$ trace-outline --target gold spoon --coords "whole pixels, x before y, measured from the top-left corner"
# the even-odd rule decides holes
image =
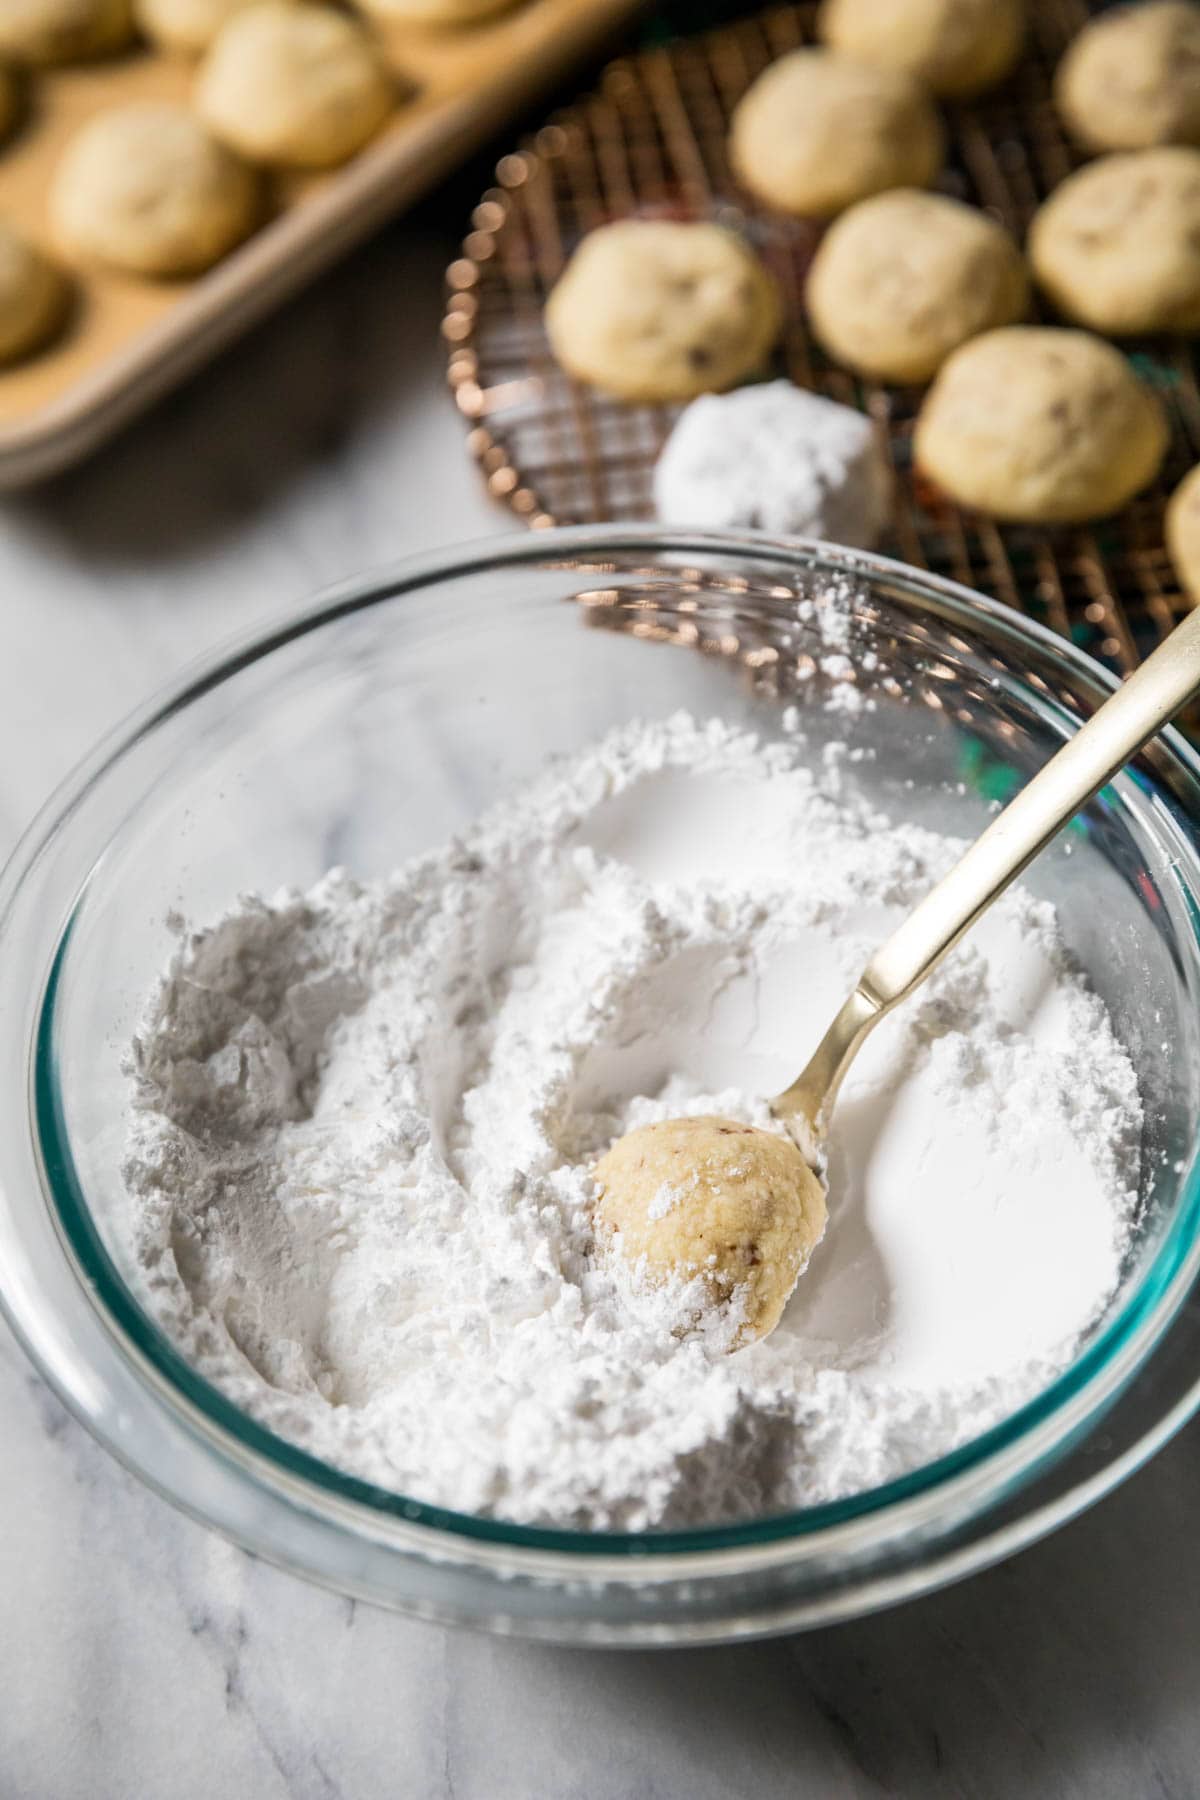
[[[741,1311],[727,1347],[734,1348],[772,1329],[825,1226],[824,1150],[832,1107],[851,1064],[874,1027],[923,983],[963,935],[1098,790],[1200,689],[1200,613],[1197,608],[1036,774],[875,953],[798,1078],[768,1103],[800,1154],[786,1168],[780,1161],[783,1139],[731,1121],[712,1118],[669,1120],[626,1134],[597,1165],[597,1222],[652,1282],[672,1277],[704,1281],[711,1299],[723,1305],[736,1298]]]

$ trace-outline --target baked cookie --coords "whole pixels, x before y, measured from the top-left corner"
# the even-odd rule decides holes
[[[1189,0],[1149,0],[1144,4],[1106,12],[1089,23],[1068,48],[1055,72],[1054,95],[1058,112],[1073,138],[1091,150],[1134,149],[1169,143],[1200,144],[1200,8]]]
[[[222,28],[201,69],[196,92],[197,108],[212,132],[251,162],[304,167],[327,167],[342,163],[375,135],[391,107],[394,95],[386,70],[370,38],[354,21],[326,6],[263,0],[238,13]]]
[[[1173,492],[1165,513],[1165,536],[1168,551],[1181,587],[1194,598],[1200,598],[1200,465],[1187,474]]]
[[[806,293],[809,316],[818,341],[833,359],[873,379],[901,383],[926,382],[961,343],[985,330],[1012,323],[1024,315],[1028,302],[1028,281],[1019,249],[1002,227],[982,213],[954,200],[910,188],[875,195],[850,209],[829,228],[811,265]]]
[[[999,82],[1013,67],[1020,56],[1026,23],[1024,0],[824,0],[819,16],[818,33],[832,49],[865,62],[907,72],[942,97],[972,96]]]
[[[46,256],[6,223],[0,219],[0,362],[8,363],[43,345],[56,333],[65,318],[69,296],[68,281]]]
[[[874,545],[890,513],[892,486],[889,464],[875,426],[864,413],[781,380],[747,386],[725,395],[705,395],[693,401],[680,416],[660,454],[654,474],[655,511],[665,523],[720,528],[748,528],[821,539],[863,549]]]
[[[963,345],[946,363],[926,397],[916,423],[914,446],[917,464],[955,501],[1005,520],[1074,524],[1116,511],[1152,479],[1160,467],[1169,436],[1161,402],[1134,375],[1126,359],[1110,345],[1083,331],[1016,325],[987,333]]]
[[[154,277],[196,274],[214,263],[250,231],[256,219],[259,190],[255,175],[212,138],[190,110],[171,103],[144,100],[97,114],[70,140],[57,169],[50,197],[50,212],[59,242],[72,257]]]
[[[133,37],[131,0],[2,0],[0,7],[0,58],[20,63],[49,65],[93,58],[124,47]]]
[[[1029,257],[1039,286],[1066,317],[1108,335],[1163,331],[1200,332],[1200,150],[1181,146],[1110,154],[1070,175],[1045,202],[1032,221],[1028,241]]]
[[[133,0],[137,25],[149,39],[162,47],[188,55],[198,55],[208,48],[227,21],[256,0]]]
[[[569,373],[627,401],[676,401],[732,386],[760,365],[781,329],[781,304],[774,281],[739,237],[713,224],[630,219],[601,227],[584,238],[550,295],[545,308],[546,329],[556,358]]]
[[[785,54],[755,81],[733,112],[730,145],[732,163],[743,184],[765,202],[781,211],[820,218],[832,216],[859,200],[887,188],[930,185],[941,167],[945,145],[943,129],[932,100],[910,76],[846,58],[827,50],[808,48]]]
[[[513,7],[517,0],[354,0],[361,9],[384,20],[424,25],[453,27],[473,24]]]

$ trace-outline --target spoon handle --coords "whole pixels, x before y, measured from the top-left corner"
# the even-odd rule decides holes
[[[1191,612],[1144,664],[1119,688],[1026,785],[872,956],[857,985],[799,1080],[773,1103],[781,1119],[802,1112],[812,1128],[818,1128],[854,1055],[873,1025],[924,981],[967,930],[1073,816],[1200,688],[1200,608]]]

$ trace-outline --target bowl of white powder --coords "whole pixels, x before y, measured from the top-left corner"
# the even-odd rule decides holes
[[[1200,1067],[1200,793],[1195,755],[1174,732],[1116,780],[872,1041],[841,1094],[830,1138],[830,1224],[776,1330],[742,1349],[679,1325],[671,1294],[634,1285],[594,1230],[594,1162],[629,1128],[694,1112],[770,1124],[763,1102],[799,1069],[872,948],[1111,687],[1099,667],[1008,609],[885,560],[797,542],[611,528],[529,536],[409,564],[344,589],[203,667],[107,742],[32,828],[0,888],[0,1043],[7,1110],[0,1146],[0,1299],[31,1355],[67,1404],[115,1453],[170,1499],[258,1553],[346,1593],[439,1618],[579,1642],[700,1642],[846,1617],[979,1567],[1058,1524],[1137,1466],[1196,1405]]]

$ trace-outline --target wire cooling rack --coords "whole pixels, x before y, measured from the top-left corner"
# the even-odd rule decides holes
[[[629,215],[726,218],[748,233],[783,288],[789,319],[773,372],[868,411],[882,426],[895,471],[897,502],[887,552],[1004,600],[1044,622],[1122,672],[1135,667],[1187,609],[1163,547],[1163,508],[1173,485],[1200,456],[1200,392],[1191,345],[1159,337],[1128,346],[1139,373],[1159,390],[1171,414],[1173,442],[1159,482],[1120,514],[1087,529],[1012,527],[955,507],[925,484],[912,467],[910,435],[921,392],[866,383],[828,362],[808,334],[801,296],[804,277],[819,235],[817,227],[769,213],[738,186],[726,159],[729,113],[752,80],[771,59],[813,38],[814,5],[777,7],[698,37],[668,42],[609,65],[595,91],[559,113],[497,168],[496,183],[477,204],[461,257],[450,266],[445,320],[450,381],[490,491],[532,526],[652,517],[651,469],[679,408],[620,404],[565,376],[550,354],[541,321],[544,299],[582,235],[609,219]],[[1026,56],[1009,83],[976,103],[947,108],[951,149],[941,189],[986,208],[1021,238],[1038,202],[1081,160],[1061,131],[1051,101],[1051,74],[1063,47],[1089,16],[1085,0],[1038,0]]]

